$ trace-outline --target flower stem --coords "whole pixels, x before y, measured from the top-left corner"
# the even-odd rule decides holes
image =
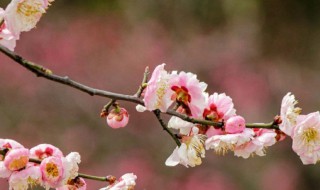
[[[269,122],[271,123],[248,123],[246,124],[246,128],[258,128],[273,129],[278,129],[279,131],[279,126],[273,122]]]

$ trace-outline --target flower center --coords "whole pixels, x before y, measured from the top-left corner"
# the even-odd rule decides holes
[[[308,144],[313,141],[316,141],[317,140],[318,132],[318,131],[313,128],[309,128],[303,132],[302,137],[304,142]]]
[[[171,88],[174,92],[175,90],[176,95],[176,99],[177,101],[182,103],[186,105],[188,105],[189,102],[191,102],[191,97],[189,93],[188,94],[188,90],[187,88],[183,86],[179,87],[178,86],[174,86]]]
[[[49,176],[55,177],[59,176],[59,171],[57,165],[53,163],[47,163],[46,166],[46,171]]]
[[[168,89],[167,80],[165,79],[161,79],[158,83],[157,85],[159,86],[156,92],[157,94],[156,108],[157,106],[158,108],[161,107],[162,103],[163,100],[162,100],[166,92],[167,87]]]
[[[43,8],[41,3],[37,2],[31,2],[27,0],[25,0],[18,4],[17,8],[17,12],[27,17],[32,16],[37,14],[41,14],[45,12],[44,8]]]
[[[13,171],[14,171],[24,168],[28,162],[29,159],[28,156],[22,156],[18,159],[16,159],[11,162],[9,166],[9,169]]]

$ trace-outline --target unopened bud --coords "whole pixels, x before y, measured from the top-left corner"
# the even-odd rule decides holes
[[[111,110],[107,116],[107,122],[110,127],[115,129],[118,128],[125,127],[128,123],[129,119],[129,115],[126,109],[118,107],[116,108]]]

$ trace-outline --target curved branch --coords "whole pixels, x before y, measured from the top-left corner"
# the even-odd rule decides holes
[[[143,83],[147,81],[147,76],[149,72],[148,68],[145,69],[144,77],[141,85],[139,89],[135,95],[128,95],[117,93],[107,91],[93,88],[90,87],[70,79],[67,75],[63,77],[58,75],[53,74],[50,70],[25,59],[1,45],[0,46],[0,51],[2,52],[16,62],[35,74],[39,77],[43,77],[49,80],[57,82],[74,88],[87,93],[92,96],[99,96],[106,97],[111,99],[122,100],[142,105],[144,105],[144,101],[139,98],[144,88]],[[177,112],[173,110],[167,110],[166,114],[178,117],[184,120],[192,123],[205,125],[210,126],[222,127],[224,123],[220,122],[213,122],[211,121],[192,118],[186,115]],[[267,123],[268,124],[252,123],[247,123],[246,126],[248,128],[260,128],[279,129],[278,125]]]
[[[100,96],[109,98],[114,99],[123,100],[143,105],[143,101],[137,97],[129,95],[120,94],[93,88],[90,87],[82,84],[71,79],[67,76],[62,77],[62,76],[57,75],[53,74],[52,73],[51,71],[41,66],[24,59],[20,56],[1,45],[0,46],[0,51],[2,52],[13,60],[21,65],[35,74],[39,77],[43,77],[50,80],[66,85],[87,93],[92,96]]]

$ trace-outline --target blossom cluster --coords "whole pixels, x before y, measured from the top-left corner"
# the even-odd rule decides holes
[[[41,144],[29,149],[26,148],[16,141],[9,139],[0,139],[0,148],[1,152],[0,157],[0,178],[4,178],[8,180],[9,184],[9,190],[26,190],[35,186],[41,186],[47,189],[54,188],[57,190],[86,190],[86,183],[83,178],[79,177],[78,173],[79,167],[78,165],[81,161],[79,153],[75,152],[71,152],[66,156],[64,156],[60,149],[50,144]],[[130,173],[122,176],[119,180],[113,179],[109,181],[110,185],[100,190],[126,190],[133,189],[135,185],[135,181],[137,177],[134,174]]]
[[[13,51],[16,45],[16,40],[19,40],[21,32],[29,31],[36,26],[41,17],[43,13],[45,13],[50,4],[54,0],[12,0],[8,5],[5,10],[0,7],[0,44],[4,46]]]
[[[313,113],[306,116],[298,116],[300,112],[300,108],[294,108],[296,102],[293,95],[287,94],[282,101],[280,116],[276,117],[271,126],[279,126],[280,130],[276,128],[266,127],[247,127],[245,119],[236,113],[232,99],[224,93],[216,93],[210,94],[206,92],[207,84],[198,80],[196,75],[192,73],[183,71],[179,72],[175,71],[169,72],[164,69],[165,64],[161,64],[156,67],[146,85],[143,96],[144,106],[138,105],[137,111],[142,112],[146,110],[152,111],[159,110],[165,113],[171,108],[177,112],[185,115],[193,119],[212,121],[213,126],[186,121],[176,116],[172,116],[168,123],[168,128],[179,130],[181,145],[176,147],[165,163],[168,166],[174,166],[181,164],[187,167],[193,167],[202,163],[202,160],[205,156],[205,150],[212,150],[219,154],[224,154],[230,151],[234,152],[234,155],[239,157],[248,158],[253,155],[264,156],[266,152],[266,148],[284,139],[286,135],[291,136],[293,140],[293,149],[301,158],[304,164],[314,163],[319,159],[320,151],[320,133],[319,112]]]
[[[41,144],[29,149],[26,148],[16,141],[9,139],[0,139],[0,150],[7,152],[0,158],[0,177],[8,179],[9,185],[9,189],[18,190],[24,190],[37,185],[45,187],[46,189],[55,188],[58,190],[70,189],[69,186],[71,186],[75,189],[83,190],[86,189],[86,183],[82,178],[78,178],[78,165],[80,162],[80,155],[76,152],[72,152],[66,156],[55,146],[48,144]],[[40,163],[29,162],[29,159],[39,160]]]

